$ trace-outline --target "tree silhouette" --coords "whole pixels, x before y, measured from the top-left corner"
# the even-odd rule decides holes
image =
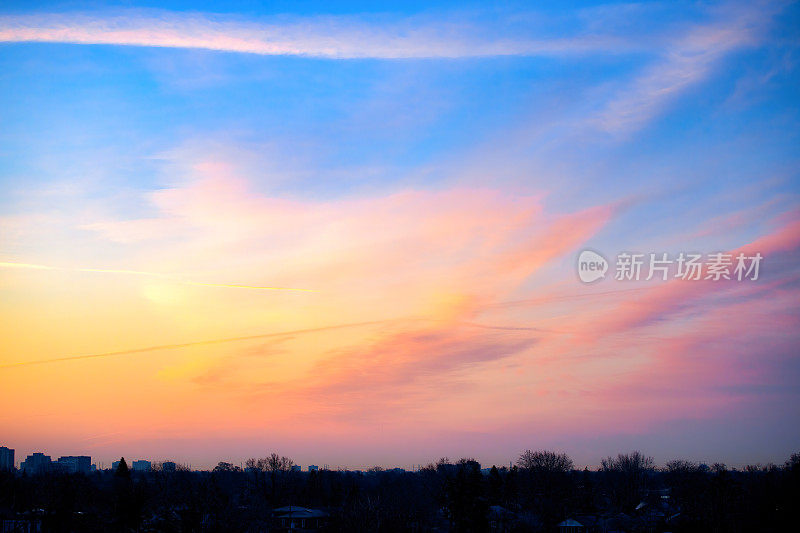
[[[41,531],[143,531],[247,533],[271,528],[271,507],[292,504],[326,512],[329,531],[393,533],[403,531],[449,531],[453,533],[484,533],[492,525],[511,531],[556,531],[558,522],[571,517],[583,523],[589,531],[698,531],[744,533],[752,531],[791,531],[796,529],[796,503],[800,497],[800,455],[793,455],[784,465],[753,465],[740,469],[715,464],[711,467],[683,460],[670,461],[663,468],[654,468],[649,457],[636,452],[605,459],[602,468],[564,471],[568,462],[540,451],[521,455],[530,459],[525,465],[490,469],[486,475],[476,460],[442,461],[413,472],[388,470],[289,472],[291,461],[279,455],[248,461],[248,470],[223,462],[211,471],[186,471],[164,476],[160,471],[132,472],[123,458],[113,471],[99,471],[85,476],[56,471],[45,475],[18,475],[12,472],[0,472],[0,518],[10,515],[24,522],[41,523]],[[276,478],[274,500],[270,498],[270,457]],[[253,483],[255,471],[264,480],[265,493]],[[32,509],[47,509],[43,515],[28,513]]]
[[[625,512],[630,512],[640,501],[644,494],[646,487],[648,475],[653,471],[653,458],[644,455],[637,450],[628,454],[618,454],[617,458],[609,457],[601,461],[601,471],[605,476],[616,504]]]
[[[517,461],[518,466],[523,469],[539,472],[570,472],[573,468],[573,462],[571,458],[565,454],[547,450],[534,452],[529,449],[522,453]]]
[[[517,463],[521,469],[526,486],[525,496],[529,504],[538,514],[548,529],[553,529],[565,513],[568,497],[571,491],[570,476],[574,465],[572,459],[566,454],[548,450],[536,451],[527,450],[520,455]]]
[[[498,469],[494,464],[489,472],[488,481],[488,498],[490,504],[500,504],[502,501],[502,495],[503,481]]]
[[[121,457],[119,464],[115,472],[116,477],[130,479],[130,471],[124,458],[125,457]]]
[[[280,456],[276,453],[273,452],[266,460],[266,464],[270,474],[272,493],[272,500],[274,504],[277,499],[277,483],[279,477],[289,471],[294,464],[292,460],[284,456]]]

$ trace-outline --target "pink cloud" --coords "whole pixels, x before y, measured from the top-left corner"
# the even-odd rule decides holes
[[[593,339],[597,336],[623,332],[632,328],[644,326],[666,318],[685,309],[704,297],[721,291],[741,289],[743,286],[734,281],[711,281],[701,280],[697,281],[674,279],[666,283],[656,285],[633,298],[617,306],[585,333],[586,339]],[[776,231],[761,237],[751,243],[727,252],[735,256],[740,253],[750,256],[760,252],[764,258],[761,269],[769,268],[770,260],[784,252],[796,250],[800,245],[800,219],[787,223]]]
[[[518,290],[520,285],[547,263],[571,254],[616,215],[618,205],[603,205],[561,215],[545,215],[539,197],[512,196],[492,189],[456,188],[430,191],[408,190],[387,194],[319,201],[302,201],[255,193],[229,166],[209,160],[190,166],[192,177],[178,186],[157,191],[148,197],[160,215],[140,220],[108,221],[87,227],[105,238],[119,239],[119,231],[129,231],[148,253],[141,256],[148,264],[170,265],[169,271],[196,271],[193,279],[202,278],[203,272],[224,272],[236,282],[300,283],[321,291],[305,301],[303,320],[319,326],[331,321],[382,320],[381,324],[348,332],[347,342],[333,350],[310,339],[278,340],[247,349],[247,354],[229,350],[184,378],[196,386],[216,392],[249,390],[246,401],[256,405],[282,405],[281,409],[266,408],[265,418],[333,416],[346,426],[348,421],[376,417],[389,408],[402,417],[429,401],[440,402],[445,389],[471,387],[473,369],[523,355],[537,343],[538,328],[483,319],[487,308]],[[253,353],[274,354],[277,349],[283,359],[301,354],[314,362],[300,377],[261,380],[250,370],[271,365],[275,357],[253,357]],[[180,243],[161,244],[165,235],[182,235]]]
[[[411,17],[390,23],[385,20],[353,16],[281,17],[259,23],[215,15],[194,14],[190,15],[155,10],[145,11],[139,10],[120,15],[99,16],[83,13],[61,14],[7,15],[0,18],[0,42],[49,42],[181,48],[191,48],[263,55],[293,55],[332,58],[443,58],[548,55],[572,54],[633,48],[634,44],[618,36],[581,35],[570,38],[540,39],[525,35],[511,35],[502,29],[476,25],[464,20],[432,20],[428,17]]]

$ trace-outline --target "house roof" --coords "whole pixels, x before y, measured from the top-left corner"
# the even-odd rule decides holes
[[[324,511],[316,509],[312,509],[296,506],[284,506],[273,510],[274,515],[280,518],[284,517],[299,518],[319,518],[326,517],[329,515]]]

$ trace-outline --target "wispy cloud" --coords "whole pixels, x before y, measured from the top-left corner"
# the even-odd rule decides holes
[[[630,81],[624,89],[618,91],[594,120],[602,129],[614,133],[626,132],[637,129],[654,116],[660,113],[668,103],[688,88],[706,79],[718,61],[733,51],[759,43],[768,27],[768,23],[778,10],[774,3],[747,7],[735,6],[728,11],[718,15],[718,20],[679,32],[671,43],[666,46],[660,58],[647,67]]]
[[[527,12],[502,17],[480,17],[464,12],[400,17],[352,16],[274,17],[255,21],[220,15],[149,10],[135,10],[107,13],[44,13],[0,16],[0,42],[42,42],[198,49],[261,55],[301,56],[335,59],[397,59],[470,58],[512,56],[538,56],[646,54],[649,58],[644,67],[630,79],[609,84],[612,90],[597,111],[582,121],[614,134],[637,130],[684,91],[708,78],[716,64],[730,52],[761,42],[773,16],[781,10],[782,3],[766,2],[755,5],[729,4],[702,12],[705,22],[660,23],[650,8],[621,5],[577,11],[572,30],[565,35],[551,36],[540,19]],[[619,23],[633,12],[649,27],[647,35]]]
[[[516,56],[559,56],[564,55],[656,51],[687,30],[679,25],[660,21],[660,7],[612,5],[599,8],[577,10],[570,17],[569,31],[553,34],[553,25],[565,30],[564,19],[550,20],[548,15],[527,11],[488,12],[475,11],[435,12],[413,15],[356,15],[276,16],[252,19],[209,13],[133,9],[124,11],[39,13],[0,16],[0,42],[49,42],[203,49],[264,55],[293,55],[330,58],[442,58]],[[730,11],[745,18],[776,11],[771,2],[748,10],[734,3],[718,10]],[[711,27],[732,20],[730,13],[712,13]],[[648,28],[646,34],[628,24],[633,12]],[[739,25],[727,29],[729,34],[750,30]],[[715,45],[694,40],[696,46]]]
[[[563,38],[539,38],[523,34],[507,35],[508,25],[492,26],[477,24],[461,17],[446,17],[443,22],[421,17],[389,20],[349,16],[320,16],[308,18],[285,18],[254,22],[213,15],[176,13],[157,11],[132,11],[122,15],[104,16],[78,13],[17,15],[0,17],[0,42],[48,42],[125,45],[178,48],[193,48],[265,55],[293,55],[332,58],[444,58],[575,54],[635,47],[633,43],[617,36],[585,35]]]
[[[686,281],[677,279],[652,288],[643,294],[629,300],[620,305],[610,315],[598,319],[591,329],[587,329],[586,333],[592,341],[599,335],[625,332],[635,328],[666,320],[671,316],[692,306],[710,294],[719,294],[722,289],[734,290],[742,288],[733,281],[718,283],[711,281]],[[759,253],[773,260],[781,254],[793,252],[800,246],[800,221],[794,220],[775,231],[762,237],[747,245],[729,252],[734,256],[739,253],[751,255]]]
[[[160,279],[169,282],[195,286],[227,288],[261,290],[278,290],[287,291],[318,292],[315,289],[263,286],[239,284],[217,283],[196,281],[185,279],[178,275],[125,269],[119,269],[84,267],[69,268],[18,262],[0,262],[0,268],[38,270],[57,270],[69,272],[77,272],[107,274],[115,274],[147,277]]]
[[[379,323],[374,321],[368,322],[336,325],[298,330],[266,333],[262,334],[219,339],[186,342],[174,344],[150,346],[109,352],[60,357],[28,361],[21,361],[4,364],[0,364],[0,368],[10,368],[91,359],[103,358],[141,354],[166,350],[173,350],[186,348],[230,343],[271,338],[280,338],[345,328],[359,327]]]

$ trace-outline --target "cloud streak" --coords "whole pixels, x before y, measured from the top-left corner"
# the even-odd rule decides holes
[[[51,271],[55,270],[73,272],[116,274],[148,277],[155,278],[174,283],[195,286],[225,288],[263,290],[311,292],[320,292],[316,289],[311,289],[234,284],[215,283],[186,280],[174,275],[159,273],[142,271],[122,269],[84,268],[65,268],[36,264],[13,262],[0,262],[0,268],[17,269],[42,270]]]
[[[80,360],[103,358],[127,355],[133,355],[156,351],[169,350],[229,343],[268,338],[275,338],[347,328],[360,327],[382,323],[382,321],[366,322],[334,325],[322,327],[280,332],[276,332],[254,335],[182,343],[152,346],[110,352],[27,361],[4,364],[0,365],[0,368],[10,368]]]
[[[355,17],[331,16],[257,23],[209,15],[149,11],[130,13],[124,16],[101,16],[86,14],[43,14],[0,17],[0,42],[53,42],[83,44],[100,44],[180,48],[192,48],[262,55],[291,55],[340,59],[357,58],[399,59],[406,58],[442,58],[553,55],[596,52],[600,50],[618,49],[624,42],[616,36],[581,36],[573,38],[539,39],[523,36],[505,36],[503,32],[480,27],[468,22],[431,23],[420,19],[407,19],[396,22],[376,21],[372,25]]]
[[[738,49],[755,45],[760,41],[771,18],[777,11],[776,6],[767,4],[755,9],[734,8],[719,21],[711,24],[694,27],[665,47],[662,57],[649,66],[628,82],[626,87],[613,97],[595,119],[600,128],[612,133],[619,133],[637,129],[655,115],[659,114],[670,101],[688,88],[706,79],[715,64],[728,54]]]
[[[333,59],[442,59],[511,57],[548,57],[645,54],[648,58],[643,68],[620,85],[611,84],[612,92],[583,122],[612,134],[634,131],[662,112],[674,98],[707,78],[720,60],[731,52],[759,44],[768,30],[769,23],[782,7],[781,3],[768,2],[755,6],[727,5],[716,10],[710,9],[705,23],[653,26],[646,36],[609,25],[610,30],[604,30],[591,21],[598,15],[590,10],[583,10],[579,28],[566,36],[549,36],[541,14],[519,13],[503,18],[480,17],[445,13],[438,16],[383,17],[349,16],[275,17],[254,21],[221,15],[150,10],[133,10],[106,14],[72,13],[46,13],[0,16],[0,42],[36,42],[194,49],[269,56],[294,56]],[[630,17],[629,6],[603,8],[603,18],[616,13],[617,19]]]

